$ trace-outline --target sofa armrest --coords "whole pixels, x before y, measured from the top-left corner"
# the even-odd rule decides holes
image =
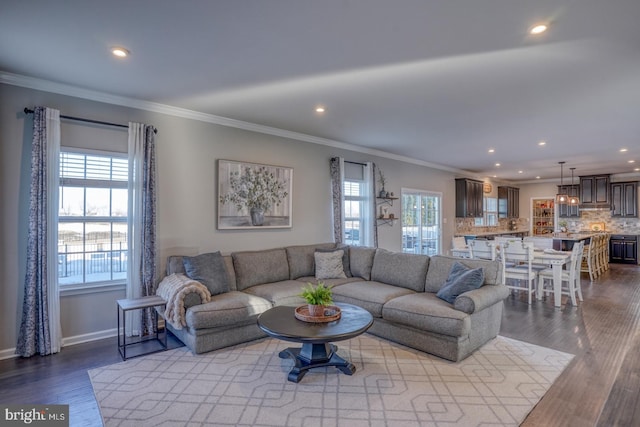
[[[454,308],[469,314],[480,311],[495,304],[504,300],[509,294],[509,288],[501,284],[497,285],[485,285],[477,289],[465,292],[457,297],[454,302]]]

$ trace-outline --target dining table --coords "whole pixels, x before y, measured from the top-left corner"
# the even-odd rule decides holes
[[[534,250],[534,255],[533,262],[537,264],[546,264],[551,266],[553,275],[554,303],[554,307],[561,307],[561,301],[562,271],[564,265],[569,263],[571,259],[571,251],[563,251],[544,249],[546,250]],[[536,299],[541,299],[540,293],[536,292]]]

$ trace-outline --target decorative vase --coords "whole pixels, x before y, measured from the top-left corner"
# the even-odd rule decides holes
[[[308,304],[308,308],[310,316],[316,317],[320,317],[324,316],[325,308],[325,306],[323,305]]]
[[[381,198],[385,198],[387,197],[387,193],[383,187],[381,191],[380,189],[379,196]]]
[[[264,210],[260,208],[258,208],[252,207],[250,210],[251,222],[253,226],[262,226],[264,222]]]

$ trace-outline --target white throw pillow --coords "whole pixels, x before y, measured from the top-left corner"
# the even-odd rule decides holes
[[[346,278],[346,273],[345,275],[342,259],[344,254],[344,250],[338,250],[331,252],[314,252],[315,264],[315,275],[316,279],[323,279]]]

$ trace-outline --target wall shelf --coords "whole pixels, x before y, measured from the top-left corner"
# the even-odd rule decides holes
[[[379,224],[388,225],[389,225],[393,226],[394,224],[399,218],[395,218],[383,217],[384,218],[379,217],[375,219],[377,220]]]

